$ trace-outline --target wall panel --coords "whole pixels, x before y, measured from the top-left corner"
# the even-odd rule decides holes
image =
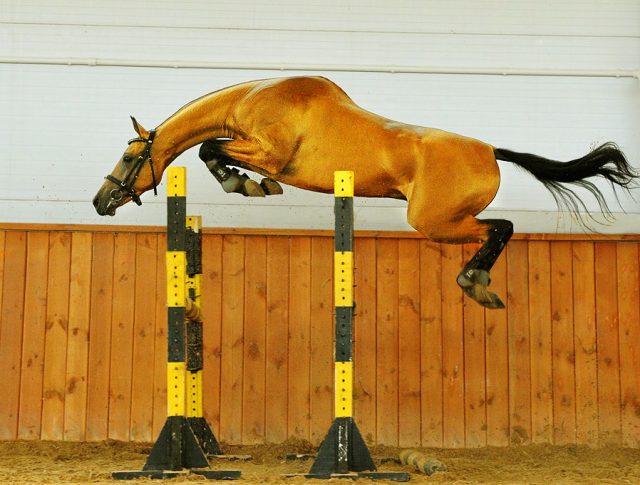
[[[42,406],[42,393],[44,361],[45,329],[47,297],[47,286],[49,251],[49,234],[45,232],[32,232],[28,234],[27,249],[28,254],[26,270],[25,300],[31,303],[24,308],[24,342],[22,347],[21,386],[20,393],[22,397],[20,401],[18,437],[25,439],[40,438],[41,430]]]
[[[515,235],[492,273],[492,288],[506,301],[506,310],[485,310],[464,296],[455,283],[455,276],[476,247],[433,244],[411,233],[357,233],[355,247],[355,416],[364,437],[371,443],[405,446],[470,447],[536,443],[640,446],[639,387],[640,363],[633,346],[638,339],[639,275],[638,236]],[[165,239],[160,228],[122,228],[116,233],[102,227],[0,226],[1,259],[0,358],[6,372],[6,390],[1,401],[0,430],[2,439],[107,440],[153,441],[166,412],[166,322],[164,276]],[[204,230],[205,413],[220,440],[230,443],[280,442],[292,436],[320,443],[332,418],[332,233],[317,231]]]
[[[11,439],[17,435],[18,427],[19,400],[21,376],[21,361],[23,337],[25,284],[26,276],[27,233],[22,231],[7,233],[4,242],[3,265],[2,304],[0,315],[0,368],[5,369],[7,373],[4,388],[3,398],[0,402],[2,412],[0,412],[0,439]]]
[[[560,0],[553,2],[478,0],[315,1],[279,0],[274,1],[238,0],[228,9],[220,1],[114,0],[107,3],[76,0],[1,0],[0,13],[0,169],[4,177],[0,177],[0,212],[4,221],[42,223],[163,224],[164,204],[145,194],[145,212],[123,208],[116,219],[100,220],[89,202],[133,135],[128,115],[134,114],[148,129],[156,127],[182,105],[209,92],[252,79],[318,74],[336,81],[361,107],[394,120],[460,133],[498,146],[564,160],[580,157],[592,146],[612,139],[621,146],[637,169],[640,158],[640,83],[640,3],[636,0]],[[251,201],[222,192],[192,149],[179,157],[198,176],[190,178],[194,203],[212,226],[330,229],[331,217],[317,215],[330,204],[323,196],[290,187],[285,188],[286,196]],[[502,187],[487,212],[491,218],[509,217],[520,232],[574,232],[580,228],[572,219],[560,217],[551,195],[511,164],[502,164]],[[358,211],[360,229],[408,230],[402,202],[370,199]],[[618,221],[602,230],[613,234],[638,231],[640,208],[636,200],[622,198],[623,211],[614,206]],[[598,209],[595,199],[588,197],[587,208]]]

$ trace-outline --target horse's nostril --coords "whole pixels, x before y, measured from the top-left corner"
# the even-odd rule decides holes
[[[99,203],[99,199],[97,195],[96,197],[94,197],[93,201],[93,205],[96,209],[97,208]]]

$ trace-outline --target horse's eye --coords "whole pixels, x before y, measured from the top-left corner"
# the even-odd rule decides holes
[[[124,155],[123,158],[123,162],[128,163],[130,163],[133,159],[133,157],[129,155]]]

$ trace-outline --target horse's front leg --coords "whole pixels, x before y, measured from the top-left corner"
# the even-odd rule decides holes
[[[221,147],[227,141],[214,139],[206,141],[202,144],[199,152],[199,156],[212,174],[221,185],[224,191],[228,193],[240,193],[246,196],[257,197],[263,197],[267,194],[258,183],[252,180],[245,174],[240,174],[238,170],[230,168],[226,165],[233,161],[221,151]]]
[[[270,179],[265,179],[259,184],[250,178],[245,174],[240,174],[237,169],[228,167],[234,160],[223,153],[221,149],[223,144],[228,142],[224,140],[208,140],[202,144],[199,152],[199,156],[203,161],[216,180],[220,183],[224,191],[228,193],[240,193],[243,195],[253,197],[262,197],[282,193],[282,189],[277,182]]]

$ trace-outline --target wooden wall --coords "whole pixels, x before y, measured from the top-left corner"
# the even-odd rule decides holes
[[[470,447],[534,442],[640,445],[640,342],[639,237],[537,236],[516,235],[495,267],[492,286],[508,304],[505,311],[486,311],[462,296],[454,278],[474,248],[434,244],[410,234],[360,233],[356,243],[355,417],[369,442],[403,446]],[[0,226],[0,366],[4,388],[0,400],[0,439],[103,440],[153,441],[165,419],[166,333],[164,270],[165,239],[161,228],[150,229],[9,225]],[[280,442],[294,435],[319,444],[332,420],[332,240],[328,232],[209,231],[204,236],[205,414],[220,439],[230,443]]]

